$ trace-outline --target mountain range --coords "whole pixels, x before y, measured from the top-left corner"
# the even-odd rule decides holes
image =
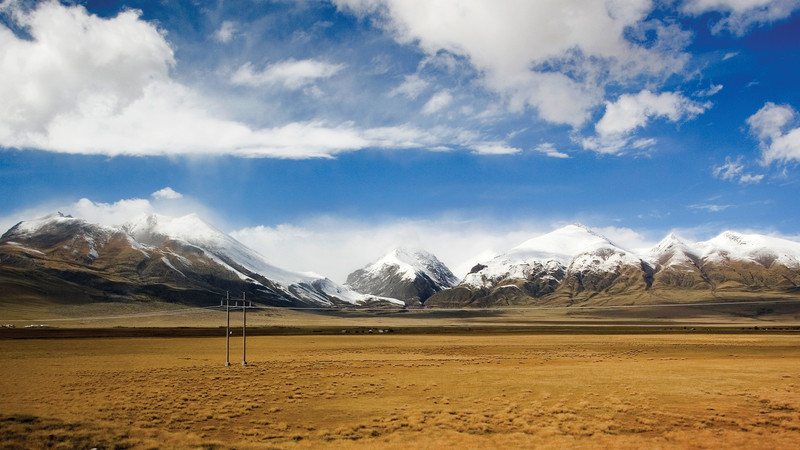
[[[800,242],[762,235],[727,231],[706,242],[688,243],[672,233],[651,249],[635,253],[618,246],[591,229],[577,223],[531,239],[490,260],[476,264],[460,282],[437,257],[421,249],[397,248],[365,267],[350,273],[344,286],[317,274],[292,272],[271,265],[266,258],[194,215],[172,218],[151,213],[119,226],[102,226],[58,213],[36,220],[20,222],[0,237],[0,301],[67,303],[130,301],[162,301],[206,306],[216,304],[228,290],[263,305],[295,307],[399,308],[406,307],[480,307],[542,305],[614,305],[758,298],[800,298]]]
[[[290,272],[269,264],[264,257],[192,214],[177,219],[154,214],[144,215],[126,224],[114,227],[102,226],[58,213],[37,220],[20,222],[5,233],[0,239],[0,286],[3,296],[70,303],[92,301],[111,301],[128,300],[177,302],[204,305],[214,304],[229,291],[245,294],[248,299],[266,305],[300,307],[404,306],[402,301],[361,294],[316,274]]]
[[[800,243],[773,237],[727,231],[708,241],[688,244],[672,233],[653,248],[640,255],[621,248],[599,234],[582,225],[570,225],[529,240],[489,261],[475,265],[458,286],[434,295],[426,301],[426,306],[483,306],[636,304],[662,302],[681,302],[756,297],[797,297],[800,293]]]

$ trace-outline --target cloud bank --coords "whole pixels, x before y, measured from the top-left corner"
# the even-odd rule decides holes
[[[30,35],[30,40],[18,36],[8,28],[0,25],[0,105],[0,146],[20,149],[31,148],[77,154],[128,155],[211,155],[226,154],[244,157],[303,158],[331,157],[343,152],[374,148],[422,148],[443,146],[451,133],[436,135],[429,131],[403,126],[361,129],[349,121],[333,125],[317,120],[289,123],[267,128],[254,128],[244,123],[214,116],[202,95],[171,78],[170,72],[176,64],[173,51],[162,30],[140,19],[141,11],[127,10],[109,19],[90,14],[81,6],[65,6],[50,0],[27,12],[13,3],[5,8],[15,23]],[[232,77],[232,82],[251,86],[278,85],[288,89],[296,89],[337,74],[344,66],[313,60],[291,60],[273,64],[259,71],[249,64],[242,65]],[[233,25],[221,29],[218,37],[225,42]]]
[[[499,2],[480,0],[455,5],[447,0],[334,0],[340,8],[362,17],[380,17],[376,22],[402,44],[414,44],[432,58],[444,52],[465,57],[480,73],[483,86],[505,98],[509,109],[533,108],[544,121],[578,127],[589,119],[593,108],[601,103],[607,83],[631,81],[641,76],[661,77],[681,71],[689,58],[682,50],[689,37],[677,27],[646,19],[654,6],[649,0],[611,1],[546,0],[533,2],[524,0]],[[648,33],[656,38],[642,46],[628,38],[631,33]]]
[[[800,7],[800,0],[691,0],[678,4],[639,0],[475,0],[458,4],[448,0],[333,0],[339,11],[360,19],[419,58],[415,74],[399,68],[404,64],[380,53],[371,59],[384,61],[382,68],[362,66],[351,51],[314,55],[313,50],[292,48],[266,64],[235,45],[253,38],[246,21],[223,20],[204,36],[232,51],[226,67],[217,67],[218,89],[248,97],[248,113],[228,118],[202,87],[187,85],[187,72],[159,23],[143,21],[140,10],[126,9],[112,17],[98,17],[81,6],[47,0],[29,8],[16,1],[3,4],[0,11],[7,19],[0,29],[0,147],[81,154],[124,155],[228,155],[257,158],[331,158],[343,153],[372,149],[468,150],[481,155],[516,154],[531,146],[509,139],[509,129],[499,131],[496,123],[510,124],[522,116],[553,128],[584,150],[617,155],[651,148],[656,139],[635,137],[655,121],[681,122],[695,119],[713,106],[704,99],[719,92],[721,84],[695,91],[694,98],[677,91],[662,92],[669,79],[671,86],[696,76],[688,48],[695,36],[672,17],[695,18],[714,12],[713,31],[742,35],[751,29],[787,18]],[[276,98],[289,102],[307,96],[316,106],[264,119],[251,111],[278,108],[287,103],[265,104]],[[793,159],[791,132],[778,139],[770,136],[765,161]],[[364,113],[364,97],[375,103],[374,93],[393,104]],[[367,95],[346,90],[354,86],[370,88]],[[542,151],[549,156],[563,158],[567,153]],[[309,40],[311,31],[297,31]],[[378,73],[384,78],[371,85]]]

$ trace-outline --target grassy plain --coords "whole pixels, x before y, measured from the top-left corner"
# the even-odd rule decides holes
[[[241,366],[241,337],[231,339],[231,367],[224,367],[225,338],[4,339],[0,341],[0,448],[98,448],[121,447],[150,448],[232,447],[241,448],[447,448],[572,447],[643,448],[796,448],[800,439],[800,334],[584,334],[408,335],[392,334],[261,336],[248,338],[248,366]]]

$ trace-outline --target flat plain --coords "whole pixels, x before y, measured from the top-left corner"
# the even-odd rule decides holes
[[[660,334],[570,333],[418,334],[378,333],[371,334],[256,336],[247,338],[247,366],[241,365],[241,336],[231,338],[231,366],[225,367],[225,337],[30,339],[0,339],[0,448],[451,448],[573,447],[578,448],[796,448],[800,439],[800,333],[788,332],[714,334],[694,332]]]

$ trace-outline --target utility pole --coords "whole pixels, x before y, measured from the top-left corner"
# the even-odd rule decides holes
[[[245,366],[247,365],[246,360],[246,313],[247,307],[245,299],[245,294],[243,291],[243,354],[242,365]]]
[[[226,292],[226,313],[227,317],[226,336],[226,358],[225,367],[230,366],[230,362],[229,360],[230,354],[229,350],[230,350],[229,344],[230,338],[230,303],[229,292]]]

